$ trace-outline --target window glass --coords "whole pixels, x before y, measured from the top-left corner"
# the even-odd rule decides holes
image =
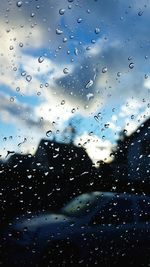
[[[140,200],[138,204],[139,204],[139,220],[142,222],[150,222],[150,200],[149,200],[145,198],[146,199]]]
[[[94,225],[105,225],[112,224],[112,225],[129,223],[133,222],[133,215],[132,206],[131,208],[132,203],[130,200],[120,199],[116,199],[118,200],[114,200],[108,203],[103,207],[98,212],[92,219],[91,223]]]

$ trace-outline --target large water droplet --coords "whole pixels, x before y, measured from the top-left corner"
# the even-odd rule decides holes
[[[82,21],[82,18],[78,18],[77,21],[79,23],[83,22]]]
[[[38,62],[41,63],[44,61],[44,57],[42,56],[41,55],[38,59]]]
[[[64,74],[68,74],[69,72],[68,68],[64,68],[63,71]]]
[[[12,45],[8,48],[11,50],[15,49],[14,48]]]
[[[117,75],[119,78],[121,76],[121,72],[118,72]]]
[[[64,15],[65,11],[65,9],[60,9],[59,12],[60,15]]]
[[[134,68],[134,63],[133,62],[129,64],[129,68],[132,69]]]
[[[52,135],[52,131],[50,130],[46,132],[46,136],[49,137]]]
[[[93,80],[89,80],[85,87],[86,89],[90,88],[93,84],[94,83]]]
[[[105,67],[102,69],[102,73],[106,73],[108,69],[106,68],[108,67]]]
[[[22,1],[17,1],[16,5],[18,6],[16,7],[21,7],[22,5]]]
[[[10,102],[14,102],[14,97],[10,97]]]
[[[138,16],[142,16],[143,12],[144,11],[139,11],[138,14]]]
[[[29,83],[32,79],[32,76],[31,75],[27,75],[26,78],[26,79]]]
[[[98,116],[95,115],[94,118],[98,123],[99,121],[99,120]]]
[[[23,47],[23,43],[21,41],[19,44],[20,47]]]
[[[100,33],[100,29],[99,28],[95,28],[95,33],[98,34]]]
[[[62,30],[57,28],[56,30],[56,34],[59,35],[60,35],[64,32]]]
[[[76,47],[74,50],[74,53],[77,57],[78,53],[78,49]]]
[[[65,100],[62,100],[61,103],[61,105],[64,105],[65,104]]]

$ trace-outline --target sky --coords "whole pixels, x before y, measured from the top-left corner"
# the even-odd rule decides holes
[[[121,131],[125,129],[128,135],[135,131],[140,124],[150,117],[150,37],[149,33],[150,19],[149,15],[150,9],[150,0],[144,0],[57,0],[32,0],[24,1],[7,0],[0,2],[0,152],[1,158],[6,158],[9,152],[30,153],[34,154],[41,138],[51,139],[55,136],[56,141],[64,142],[65,130],[71,122],[76,131],[75,144],[84,146],[94,163],[100,160],[109,161],[112,147],[114,147]]]

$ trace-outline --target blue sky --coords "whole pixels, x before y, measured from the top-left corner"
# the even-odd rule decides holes
[[[71,2],[66,0],[58,1],[49,0],[27,1],[23,0],[21,6],[17,7],[16,0],[10,2],[4,1],[0,3],[0,85],[0,142],[1,146],[0,155],[5,158],[8,150],[24,153],[34,153],[41,138],[45,138],[47,131],[51,130],[58,140],[63,139],[64,130],[71,121],[76,128],[77,134],[75,143],[84,145],[94,162],[99,159],[109,160],[109,155],[112,147],[115,143],[121,130],[126,129],[129,136],[145,119],[149,118],[150,82],[149,70],[150,48],[149,26],[150,22],[149,14],[150,10],[150,1],[126,0],[104,0],[100,1],[90,0],[75,0]],[[18,145],[25,137],[27,141],[18,148]],[[90,141],[85,145],[86,139]],[[106,147],[102,150],[98,148]]]

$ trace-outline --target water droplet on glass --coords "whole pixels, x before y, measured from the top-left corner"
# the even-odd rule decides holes
[[[100,33],[100,28],[95,28],[95,33],[98,34]]]
[[[95,44],[96,42],[95,38],[94,40],[93,38],[91,41],[92,44]]]
[[[27,75],[26,78],[26,79],[29,83],[32,79],[32,76],[31,75]]]
[[[108,123],[104,125],[105,128],[109,128],[109,124]]]
[[[20,91],[20,87],[17,87],[16,90],[18,93]]]
[[[131,115],[131,119],[134,119],[134,115]]]
[[[71,111],[72,113],[76,113],[74,112],[76,111],[74,107]]]
[[[59,12],[60,15],[64,15],[65,11],[65,9],[60,9]]]
[[[134,67],[134,63],[130,63],[129,66],[130,69],[133,69]]]
[[[21,76],[25,76],[26,74],[26,72],[24,71],[22,71]]]
[[[14,102],[14,97],[10,97],[10,102]]]
[[[88,101],[89,101],[94,98],[94,94],[92,93],[88,93],[90,94],[86,94],[88,95],[86,96]]]
[[[86,89],[90,88],[93,84],[94,83],[93,80],[89,80],[85,87]]]
[[[148,77],[147,73],[146,75],[145,73],[145,79],[149,78]]]
[[[73,2],[75,0],[68,0],[68,2]]]
[[[105,67],[102,69],[102,73],[106,73],[107,71],[107,67]]]
[[[74,50],[74,53],[77,57],[78,53],[78,49],[76,47]]]
[[[44,57],[42,56],[41,55],[38,59],[38,62],[41,63],[44,61]]]
[[[64,74],[68,74],[69,72],[68,68],[64,68],[63,71]]]
[[[132,58],[130,55],[128,58],[129,61],[133,59]]]
[[[35,15],[36,14],[32,12],[31,15],[31,17],[34,17]]]
[[[17,1],[16,5],[18,6],[16,7],[21,7],[22,5],[22,1]]]
[[[46,132],[46,136],[49,137],[52,135],[52,131],[50,130]]]
[[[56,34],[59,35],[60,35],[64,32],[62,30],[57,28],[56,30]]]
[[[14,48],[12,45],[8,48],[11,50],[15,49]]]
[[[138,16],[142,16],[143,12],[144,11],[139,11],[138,14]]]
[[[99,121],[99,120],[98,116],[95,115],[94,118],[98,123]]]
[[[67,43],[67,38],[65,36],[63,39],[64,44],[66,41]]]
[[[121,72],[118,72],[117,75],[119,78],[121,76]]]
[[[82,18],[78,18],[77,21],[77,23],[81,23],[82,22]]]
[[[65,100],[62,100],[61,103],[61,105],[64,105],[65,104]]]
[[[23,47],[23,43],[20,42],[19,45],[21,47]]]

